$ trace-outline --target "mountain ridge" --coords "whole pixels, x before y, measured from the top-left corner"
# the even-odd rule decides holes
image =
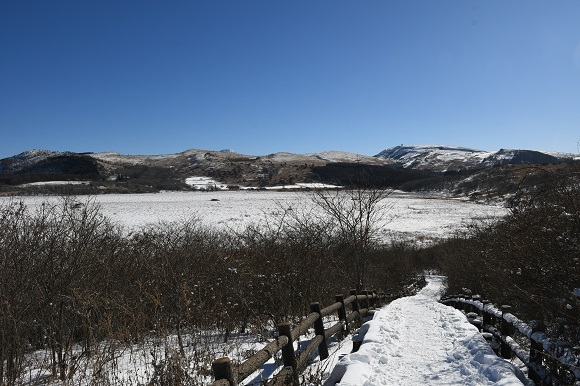
[[[417,145],[407,146],[401,145],[386,149],[374,156],[406,168],[421,169],[429,169],[441,172],[491,167],[514,164],[534,164],[557,163],[572,161],[575,157],[571,154],[539,151],[535,150],[503,149],[492,151],[480,150],[457,146],[439,145]]]
[[[178,153],[146,155],[121,154],[116,152],[80,153],[33,149],[0,160],[0,194],[13,194],[29,188],[25,184],[60,181],[86,181],[74,189],[82,193],[84,189],[92,193],[115,192],[143,192],[165,190],[185,190],[193,188],[186,183],[192,177],[203,177],[216,182],[215,186],[226,188],[260,188],[278,186],[283,187],[316,183],[342,185],[348,185],[360,180],[361,172],[379,186],[404,187],[415,189],[439,188],[444,185],[449,190],[457,190],[458,177],[451,183],[450,175],[459,175],[465,178],[485,169],[518,165],[554,165],[571,163],[579,158],[575,155],[531,150],[507,150],[487,151],[448,145],[401,145],[388,148],[372,156],[333,150],[302,154],[280,152],[264,155],[247,155],[230,151],[215,151],[192,148]],[[44,191],[48,189],[35,186],[36,191]]]

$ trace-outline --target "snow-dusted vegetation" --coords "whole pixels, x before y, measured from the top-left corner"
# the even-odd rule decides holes
[[[579,181],[577,172],[561,173],[544,170],[541,181],[535,186],[520,190],[509,202],[509,215],[496,223],[474,227],[463,236],[450,239],[438,246],[436,253],[448,278],[450,292],[454,294],[480,294],[495,303],[511,305],[513,313],[523,320],[536,326],[537,331],[544,331],[557,346],[549,348],[554,354],[550,357],[566,357],[559,376],[561,384],[574,384],[574,379],[580,376],[580,301],[577,295],[580,284],[580,238],[580,201]]]
[[[410,295],[426,270],[440,271],[449,277],[450,290],[479,292],[496,303],[510,303],[525,321],[538,320],[547,324],[546,332],[573,345],[577,342],[578,285],[577,279],[577,184],[574,176],[558,177],[546,184],[512,197],[509,209],[434,195],[421,195],[364,188],[307,192],[236,191],[190,192],[82,197],[16,197],[3,199],[0,209],[0,263],[3,268],[0,283],[0,374],[5,385],[76,383],[80,384],[127,385],[206,384],[212,380],[211,361],[224,355],[239,363],[273,338],[276,325],[283,321],[298,323],[310,301],[333,304],[335,295],[354,289],[373,288]],[[455,384],[470,384],[485,377],[500,384],[517,384],[512,368],[489,357],[483,342],[474,338],[459,314],[436,305],[434,293],[444,288],[439,285],[424,298],[410,298],[391,304],[395,317],[386,311],[391,327],[378,316],[365,340],[377,343],[346,359],[332,372],[340,347],[332,360],[310,368],[301,379],[308,384],[319,384],[326,379],[352,384],[363,377],[379,384],[397,384],[410,367],[418,365],[422,356],[392,352],[382,346],[421,336],[403,331],[412,323],[423,326],[437,314],[441,317],[440,330],[425,338],[433,346],[437,336],[448,338],[456,334],[462,344],[451,347],[438,370],[416,373],[416,384],[444,379]],[[274,372],[276,356],[261,373],[251,377],[259,382]],[[394,374],[369,371],[375,361],[396,370]],[[403,304],[411,305],[411,320],[400,319]],[[450,358],[463,361],[464,365],[447,372]]]
[[[161,222],[173,222],[196,218],[206,225],[224,229],[241,230],[251,224],[264,223],[275,218],[280,212],[307,207],[315,209],[311,199],[312,192],[251,191],[182,192],[171,192],[136,194],[110,194],[91,197],[91,201],[98,205],[102,214],[129,230],[135,230],[145,225]],[[464,230],[475,220],[491,219],[503,216],[508,212],[501,204],[486,205],[459,199],[451,199],[441,195],[415,194],[394,191],[389,197],[389,209],[378,226],[383,234],[385,240],[404,238],[412,240],[434,240],[448,237],[458,230]],[[36,208],[46,202],[57,203],[61,198],[52,196],[25,196],[13,198],[0,198],[0,202],[21,201],[31,208]]]
[[[422,264],[409,241],[403,242],[392,232],[405,232],[422,221],[425,233],[419,237],[423,240],[449,235],[451,226],[464,227],[464,221],[475,216],[501,215],[502,209],[458,201],[387,193],[377,195],[382,213],[362,227],[357,220],[340,227],[336,221],[356,220],[355,213],[374,213],[378,206],[360,209],[368,194],[358,189],[358,196],[331,190],[326,193],[257,192],[169,193],[142,195],[105,195],[88,198],[26,197],[5,199],[1,207],[2,279],[2,375],[8,385],[36,379],[71,379],[114,384],[161,383],[162,377],[176,376],[177,367],[191,383],[208,381],[210,361],[221,355],[237,352],[240,358],[254,346],[245,344],[268,338],[277,322],[297,319],[312,300],[328,302],[334,295],[362,285],[397,292],[412,281]],[[316,203],[315,197],[328,199],[351,218],[337,218],[331,207]],[[246,348],[234,351],[231,345],[207,347],[212,335],[216,340],[231,342]],[[398,229],[389,227],[408,217],[410,222]],[[352,257],[358,256],[357,275],[353,275]],[[441,223],[426,220],[435,214]],[[454,214],[443,221],[443,213]]]

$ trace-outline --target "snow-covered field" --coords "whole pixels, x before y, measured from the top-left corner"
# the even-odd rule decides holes
[[[376,313],[373,319],[361,328],[364,337],[362,346],[357,352],[346,355],[336,365],[327,384],[344,386],[357,385],[411,386],[428,385],[479,385],[516,386],[526,382],[525,376],[512,364],[496,356],[492,349],[474,326],[470,324],[461,312],[451,307],[440,304],[438,300],[443,290],[443,278],[435,276],[427,277],[428,285],[415,296],[397,299]]]
[[[166,192],[151,194],[117,194],[101,195],[88,198],[78,197],[81,202],[89,199],[100,205],[103,213],[129,230],[134,230],[143,225],[165,221],[169,222],[198,217],[206,224],[218,227],[239,230],[251,223],[256,223],[272,217],[274,213],[290,209],[303,209],[313,205],[308,192],[252,191],[216,191],[214,192]],[[430,240],[448,236],[455,230],[465,229],[473,220],[492,218],[505,215],[506,210],[498,205],[485,205],[463,200],[434,196],[396,192],[387,199],[390,208],[386,214],[383,225],[386,238],[393,235],[420,240]],[[11,200],[21,200],[32,208],[46,201],[58,201],[59,197],[43,196],[25,196],[27,197],[0,198],[0,203]]]

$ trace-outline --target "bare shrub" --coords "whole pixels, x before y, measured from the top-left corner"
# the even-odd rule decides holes
[[[364,186],[345,190],[324,191],[320,190],[313,193],[313,201],[322,211],[328,224],[324,228],[332,232],[331,236],[340,243],[334,245],[342,252],[341,257],[335,266],[338,271],[354,279],[353,288],[360,290],[366,287],[370,252],[381,242],[380,237],[381,224],[385,222],[390,205],[386,200],[392,193],[391,189],[368,188]]]
[[[98,265],[104,255],[114,254],[119,243],[119,234],[114,226],[98,213],[98,209],[90,203],[85,203],[69,198],[54,206],[44,205],[36,212],[32,213],[22,203],[14,202],[0,208],[0,263],[3,267],[1,284],[2,324],[0,360],[0,374],[8,384],[13,384],[22,370],[22,359],[28,349],[48,347],[52,354],[52,374],[63,380],[75,371],[76,359],[72,357],[72,343],[86,338],[82,330],[83,306],[79,303],[78,293],[97,281]]]
[[[130,380],[119,378],[118,362],[134,350],[146,359],[144,364],[150,371],[148,381],[153,385],[201,382],[199,374],[208,374],[212,358],[225,354],[211,351],[208,346],[219,342],[235,342],[239,334],[250,332],[268,339],[277,322],[298,320],[307,313],[310,302],[333,303],[335,295],[358,285],[394,290],[415,274],[412,248],[379,243],[375,229],[380,218],[374,211],[381,207],[385,193],[360,190],[334,197],[334,192],[320,193],[317,197],[326,208],[318,208],[316,213],[301,212],[298,208],[283,208],[280,217],[268,224],[251,226],[239,234],[208,228],[195,218],[173,223],[158,223],[128,234],[104,217],[91,199],[80,201],[73,197],[64,198],[57,204],[44,204],[36,212],[15,201],[0,208],[0,329],[0,378],[3,385],[23,384],[24,372],[32,366],[30,359],[37,356],[34,366],[38,374],[66,382],[110,384],[126,384],[138,379],[137,374]],[[345,216],[331,210],[348,211]],[[147,354],[153,346],[155,355]]]
[[[441,254],[445,271],[449,277],[450,290],[457,291],[466,288],[479,292],[496,302],[512,304],[519,316],[529,320],[535,319],[545,321],[553,335],[578,342],[580,322],[580,304],[578,295],[580,267],[580,239],[580,197],[578,173],[553,173],[546,171],[541,184],[520,190],[510,202],[510,215],[496,223],[474,228],[467,238],[459,237],[446,243]]]

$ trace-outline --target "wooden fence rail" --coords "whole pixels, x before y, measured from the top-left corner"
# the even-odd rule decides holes
[[[525,323],[509,312],[511,306],[504,305],[499,308],[477,295],[470,296],[464,295],[456,295],[442,298],[441,302],[464,311],[470,322],[479,328],[490,342],[496,353],[504,358],[509,359],[516,355],[528,368],[528,376],[537,386],[558,385],[573,385],[580,380],[580,349],[566,342],[552,340],[546,335],[544,326],[539,323],[529,324]],[[516,331],[529,340],[529,348],[522,348],[513,338]]]
[[[354,322],[360,323],[370,310],[393,300],[399,296],[389,295],[375,291],[364,291],[358,295],[355,290],[351,290],[350,296],[337,295],[333,304],[321,309],[320,303],[311,303],[310,312],[302,321],[292,328],[290,324],[286,322],[278,324],[278,337],[267,344],[260,350],[240,364],[235,365],[226,357],[215,360],[212,364],[212,369],[215,380],[211,386],[235,386],[263,366],[266,362],[280,351],[282,352],[283,367],[266,385],[299,385],[299,375],[306,367],[310,359],[317,348],[320,359],[325,359],[329,356],[327,344],[327,340],[334,335],[341,339],[348,334]],[[310,328],[314,328],[315,335],[303,350],[296,352],[294,348],[294,343],[299,337],[308,333]],[[323,318],[336,313],[339,321],[329,328],[324,329]]]

